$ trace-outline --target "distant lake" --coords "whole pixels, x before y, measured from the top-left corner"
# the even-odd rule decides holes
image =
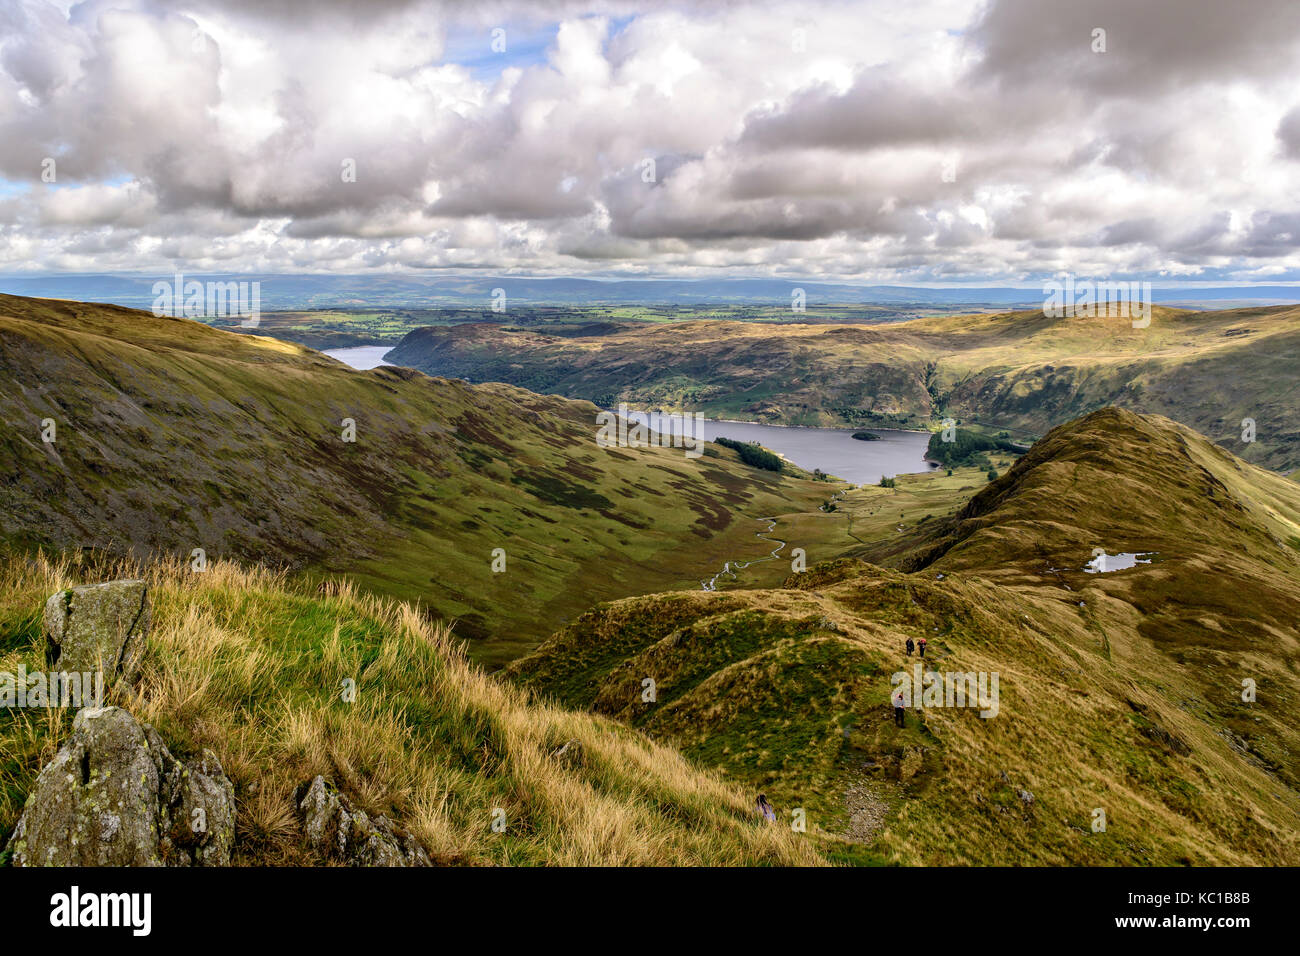
[[[839,429],[770,425],[705,419],[701,426],[704,439],[711,441],[720,436],[740,441],[754,441],[782,455],[795,464],[809,471],[816,468],[855,484],[876,484],[884,477],[929,471],[932,466],[923,459],[930,437],[930,433],[871,428]],[[649,423],[656,431],[681,434],[683,416],[649,412]],[[877,441],[862,441],[850,437],[857,431],[867,431],[880,436]]]
[[[754,441],[781,454],[795,464],[809,471],[816,468],[855,484],[876,484],[884,477],[928,471],[932,466],[924,460],[930,433],[883,429],[835,429],[706,420],[702,421],[702,437],[709,442],[720,436],[740,441]],[[357,369],[364,370],[391,364],[382,359],[394,346],[379,345],[328,350],[324,353]],[[648,412],[649,425],[657,431],[681,434],[683,416]],[[880,436],[878,441],[862,441],[851,438],[854,431],[868,431]]]
[[[359,370],[368,370],[379,366],[393,364],[382,360],[384,356],[395,347],[391,345],[381,345],[377,346],[364,346],[327,350],[323,353]]]

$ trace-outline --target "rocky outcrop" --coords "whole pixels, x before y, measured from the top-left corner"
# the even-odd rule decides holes
[[[216,866],[229,864],[235,833],[234,792],[215,755],[206,750],[198,760],[184,764],[172,756],[155,730],[118,707],[80,709],[74,719],[72,736],[38,776],[8,846],[15,866]]]
[[[570,739],[560,747],[551,753],[551,757],[557,761],[559,765],[567,769],[574,770],[580,769],[586,766],[586,755],[581,742],[575,739]]]
[[[403,867],[431,865],[427,853],[412,834],[398,827],[384,815],[372,819],[318,775],[312,780],[299,802],[307,844],[327,859],[353,866]]]
[[[71,673],[102,672],[105,684],[111,686],[116,682],[133,680],[138,672],[151,622],[151,610],[148,589],[144,581],[122,580],[96,585],[76,587],[58,592],[47,600],[44,615],[47,666],[52,670]]]

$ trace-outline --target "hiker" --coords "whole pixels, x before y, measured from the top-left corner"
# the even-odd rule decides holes
[[[759,794],[757,798],[756,805],[759,812],[769,823],[775,823],[777,819],[774,808],[768,801],[765,795]]]
[[[907,656],[912,656],[914,648],[914,644],[913,639],[909,636],[906,641],[905,647]]]
[[[905,725],[904,717],[905,713],[904,709],[905,705],[903,692],[900,689],[894,698],[894,716],[896,726],[901,727]]]
[[[918,639],[919,652],[919,656],[924,658],[927,645],[927,639],[923,636]]]

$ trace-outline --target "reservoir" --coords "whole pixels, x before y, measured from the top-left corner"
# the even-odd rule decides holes
[[[883,429],[839,429],[773,425],[704,419],[701,423],[702,438],[711,441],[720,436],[739,441],[754,441],[778,453],[800,467],[810,471],[817,469],[856,484],[877,484],[882,477],[928,471],[932,466],[923,459],[930,433]],[[325,354],[363,371],[387,364],[382,357],[393,347],[387,344],[327,350]],[[681,434],[684,416],[643,412],[653,430]],[[878,441],[865,441],[852,438],[854,431],[869,431],[880,437]]]
[[[739,441],[755,441],[810,472],[816,468],[855,484],[876,484],[884,477],[928,471],[932,466],[923,458],[930,438],[930,433],[868,428],[840,429],[774,425],[704,419],[700,425],[703,439],[711,441],[720,436]],[[681,434],[683,416],[648,412],[649,425],[657,431]],[[851,438],[856,431],[868,431],[880,437],[878,441],[864,441]]]

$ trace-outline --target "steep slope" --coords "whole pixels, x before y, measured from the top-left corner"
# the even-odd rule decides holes
[[[188,555],[201,547],[209,559],[233,557],[318,572],[347,573],[372,590],[423,603],[441,616],[457,618],[457,634],[476,639],[472,653],[494,663],[511,658],[594,600],[692,584],[735,552],[715,541],[732,528],[748,530],[757,514],[810,507],[825,497],[825,485],[742,466],[731,452],[712,449],[702,458],[687,458],[682,448],[603,448],[596,445],[596,409],[589,404],[539,396],[503,385],[473,387],[394,367],[359,373],[302,346],[211,329],[201,324],[116,307],[0,297],[0,539],[21,548],[103,548],[115,553]],[[504,550],[505,572],[493,571],[494,549]]]
[[[1246,464],[1171,421],[1106,409],[1057,429],[951,518],[936,518],[892,570],[848,558],[814,567],[777,590],[663,595],[620,601],[592,610],[510,669],[519,680],[565,703],[621,718],[790,807],[803,807],[824,839],[851,858],[905,863],[1274,864],[1300,862],[1300,649],[1296,622],[1300,617],[1300,487]],[[999,678],[996,707],[957,706],[957,696],[907,712],[906,726],[895,728],[888,704],[894,674],[932,671]],[[1083,571],[1095,549],[1157,553],[1150,563],[1098,575]],[[905,639],[929,640],[925,664],[904,654]],[[885,819],[878,829],[864,826],[863,793]],[[644,679],[654,680],[655,701],[643,700]],[[945,691],[959,680],[940,676]]]
[[[950,350],[939,362],[938,378],[945,413],[1034,434],[1105,405],[1169,417],[1218,442],[1243,459],[1278,470],[1300,467],[1300,431],[1295,416],[1300,410],[1300,386],[1293,373],[1300,361],[1300,308],[1283,306],[1198,313],[1154,308],[1150,327],[1135,330],[1127,318],[1049,319],[1033,313],[979,317],[959,328],[948,318],[924,320],[927,326],[947,338]],[[1255,421],[1255,441],[1242,441],[1244,418]]]
[[[1192,427],[1250,461],[1278,469],[1300,467],[1300,386],[1293,372],[1300,362],[1300,307],[1282,306],[1195,312],[1155,307],[1149,327],[1134,329],[1130,318],[1049,318],[1040,311],[932,317],[882,325],[818,325],[693,322],[625,329],[594,336],[557,336],[485,325],[411,331],[392,354],[391,360],[430,372],[477,381],[499,381],[608,404],[622,401],[701,411],[714,417],[827,426],[922,426],[944,415],[1037,436],[1056,425],[1108,404],[1170,417]],[[1256,421],[1255,442],[1242,442],[1244,417]]]
[[[814,425],[874,424],[880,426],[916,426],[930,417],[926,356],[913,336],[896,332],[901,323],[880,326],[780,325],[722,321],[694,321],[644,327],[585,337],[561,336],[483,324],[450,328],[425,328],[410,332],[389,356],[389,361],[473,381],[503,381],[541,392],[584,398],[609,406],[621,401],[699,410],[713,417]]]
[[[820,863],[809,844],[783,828],[766,827],[752,812],[750,798],[640,735],[605,719],[527,703],[522,694],[467,663],[445,626],[431,623],[414,607],[375,599],[336,585],[321,593],[294,586],[281,575],[219,563],[199,575],[178,561],[144,568],[8,558],[0,561],[0,672],[45,669],[40,616],[47,595],[73,584],[123,576],[147,578],[155,610],[138,693],[110,699],[156,727],[174,754],[187,757],[212,748],[234,785],[236,816],[235,865],[300,865],[320,862],[307,849],[294,800],[294,791],[321,773],[370,815],[383,813],[415,835],[436,864],[501,865],[804,865]],[[37,775],[71,731],[72,710],[33,711],[0,707],[0,848],[6,844]],[[355,680],[355,702],[342,700],[343,680]]]

